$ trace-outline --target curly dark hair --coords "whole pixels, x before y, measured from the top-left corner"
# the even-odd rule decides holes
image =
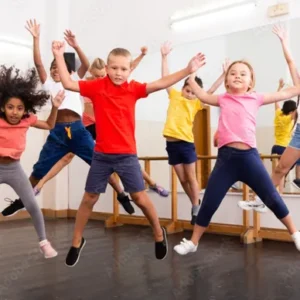
[[[3,108],[11,97],[19,98],[24,104],[26,113],[36,113],[38,108],[40,108],[45,105],[50,97],[48,92],[40,90],[36,90],[39,82],[39,78],[34,67],[30,69],[22,76],[19,69],[18,69],[13,66],[8,68],[2,64],[0,67],[0,107]],[[3,113],[1,111],[1,117],[3,117]]]

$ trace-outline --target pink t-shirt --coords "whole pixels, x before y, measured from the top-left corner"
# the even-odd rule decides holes
[[[246,144],[253,148],[256,148],[256,116],[259,108],[263,103],[263,95],[254,92],[241,95],[237,96],[226,93],[219,96],[218,99],[219,105],[221,110],[219,119],[218,134],[218,148],[219,148],[233,142],[241,142]]]
[[[21,156],[25,149],[26,143],[26,134],[29,127],[36,123],[37,119],[36,115],[30,113],[30,116],[21,120],[19,124],[15,125],[8,124],[3,118],[0,118],[0,157],[9,157],[14,159],[19,160]]]
[[[85,127],[89,126],[95,123],[95,118],[94,113],[91,114],[85,111],[84,110],[82,120]],[[84,103],[90,103],[92,106],[92,102],[89,98],[85,97],[84,98]]]

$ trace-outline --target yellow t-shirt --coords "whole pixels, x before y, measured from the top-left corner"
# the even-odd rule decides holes
[[[275,145],[284,146],[282,147],[287,147],[291,139],[292,135],[293,121],[291,117],[291,115],[284,115],[281,110],[282,109],[277,109],[275,112],[274,126],[275,128]]]
[[[195,116],[199,110],[204,109],[199,99],[191,100],[185,98],[181,95],[181,91],[178,91],[172,88],[169,93],[169,105],[167,113],[167,117],[163,133],[164,136],[170,137],[189,142],[194,143],[193,124]]]

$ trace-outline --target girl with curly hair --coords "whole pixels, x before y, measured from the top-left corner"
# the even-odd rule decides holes
[[[46,130],[50,130],[54,127],[56,120],[58,108],[61,104],[64,98],[64,91],[60,91],[52,100],[52,111],[46,121],[38,120],[35,114],[38,109],[45,105],[50,97],[48,93],[36,90],[39,80],[35,70],[30,68],[24,76],[21,75],[19,70],[13,67],[7,68],[1,65],[0,70],[0,109],[1,107],[0,120],[0,184],[4,183],[12,187],[14,190],[22,199],[26,209],[32,218],[34,226],[38,236],[40,249],[45,258],[51,258],[57,256],[57,252],[46,238],[44,219],[42,214],[35,199],[31,185],[20,163],[20,158],[25,148],[26,142],[26,133],[29,127],[33,127]]]

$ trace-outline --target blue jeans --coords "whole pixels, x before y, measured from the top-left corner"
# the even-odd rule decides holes
[[[85,128],[81,120],[69,123],[57,123],[50,133],[40,153],[38,162],[34,165],[33,169],[32,176],[37,179],[42,179],[59,160],[67,154],[71,152],[73,153],[82,159],[88,164],[91,165],[94,147],[94,143],[93,139],[91,135]]]
[[[241,181],[248,185],[275,215],[279,219],[286,217],[289,213],[287,208],[272,182],[270,177],[261,160],[258,151],[254,148],[247,150],[240,150],[233,148],[224,146],[218,150],[218,157],[214,168],[209,178],[206,190],[203,199],[201,207],[197,217],[196,223],[200,226],[207,227],[230,187],[237,181]]]

